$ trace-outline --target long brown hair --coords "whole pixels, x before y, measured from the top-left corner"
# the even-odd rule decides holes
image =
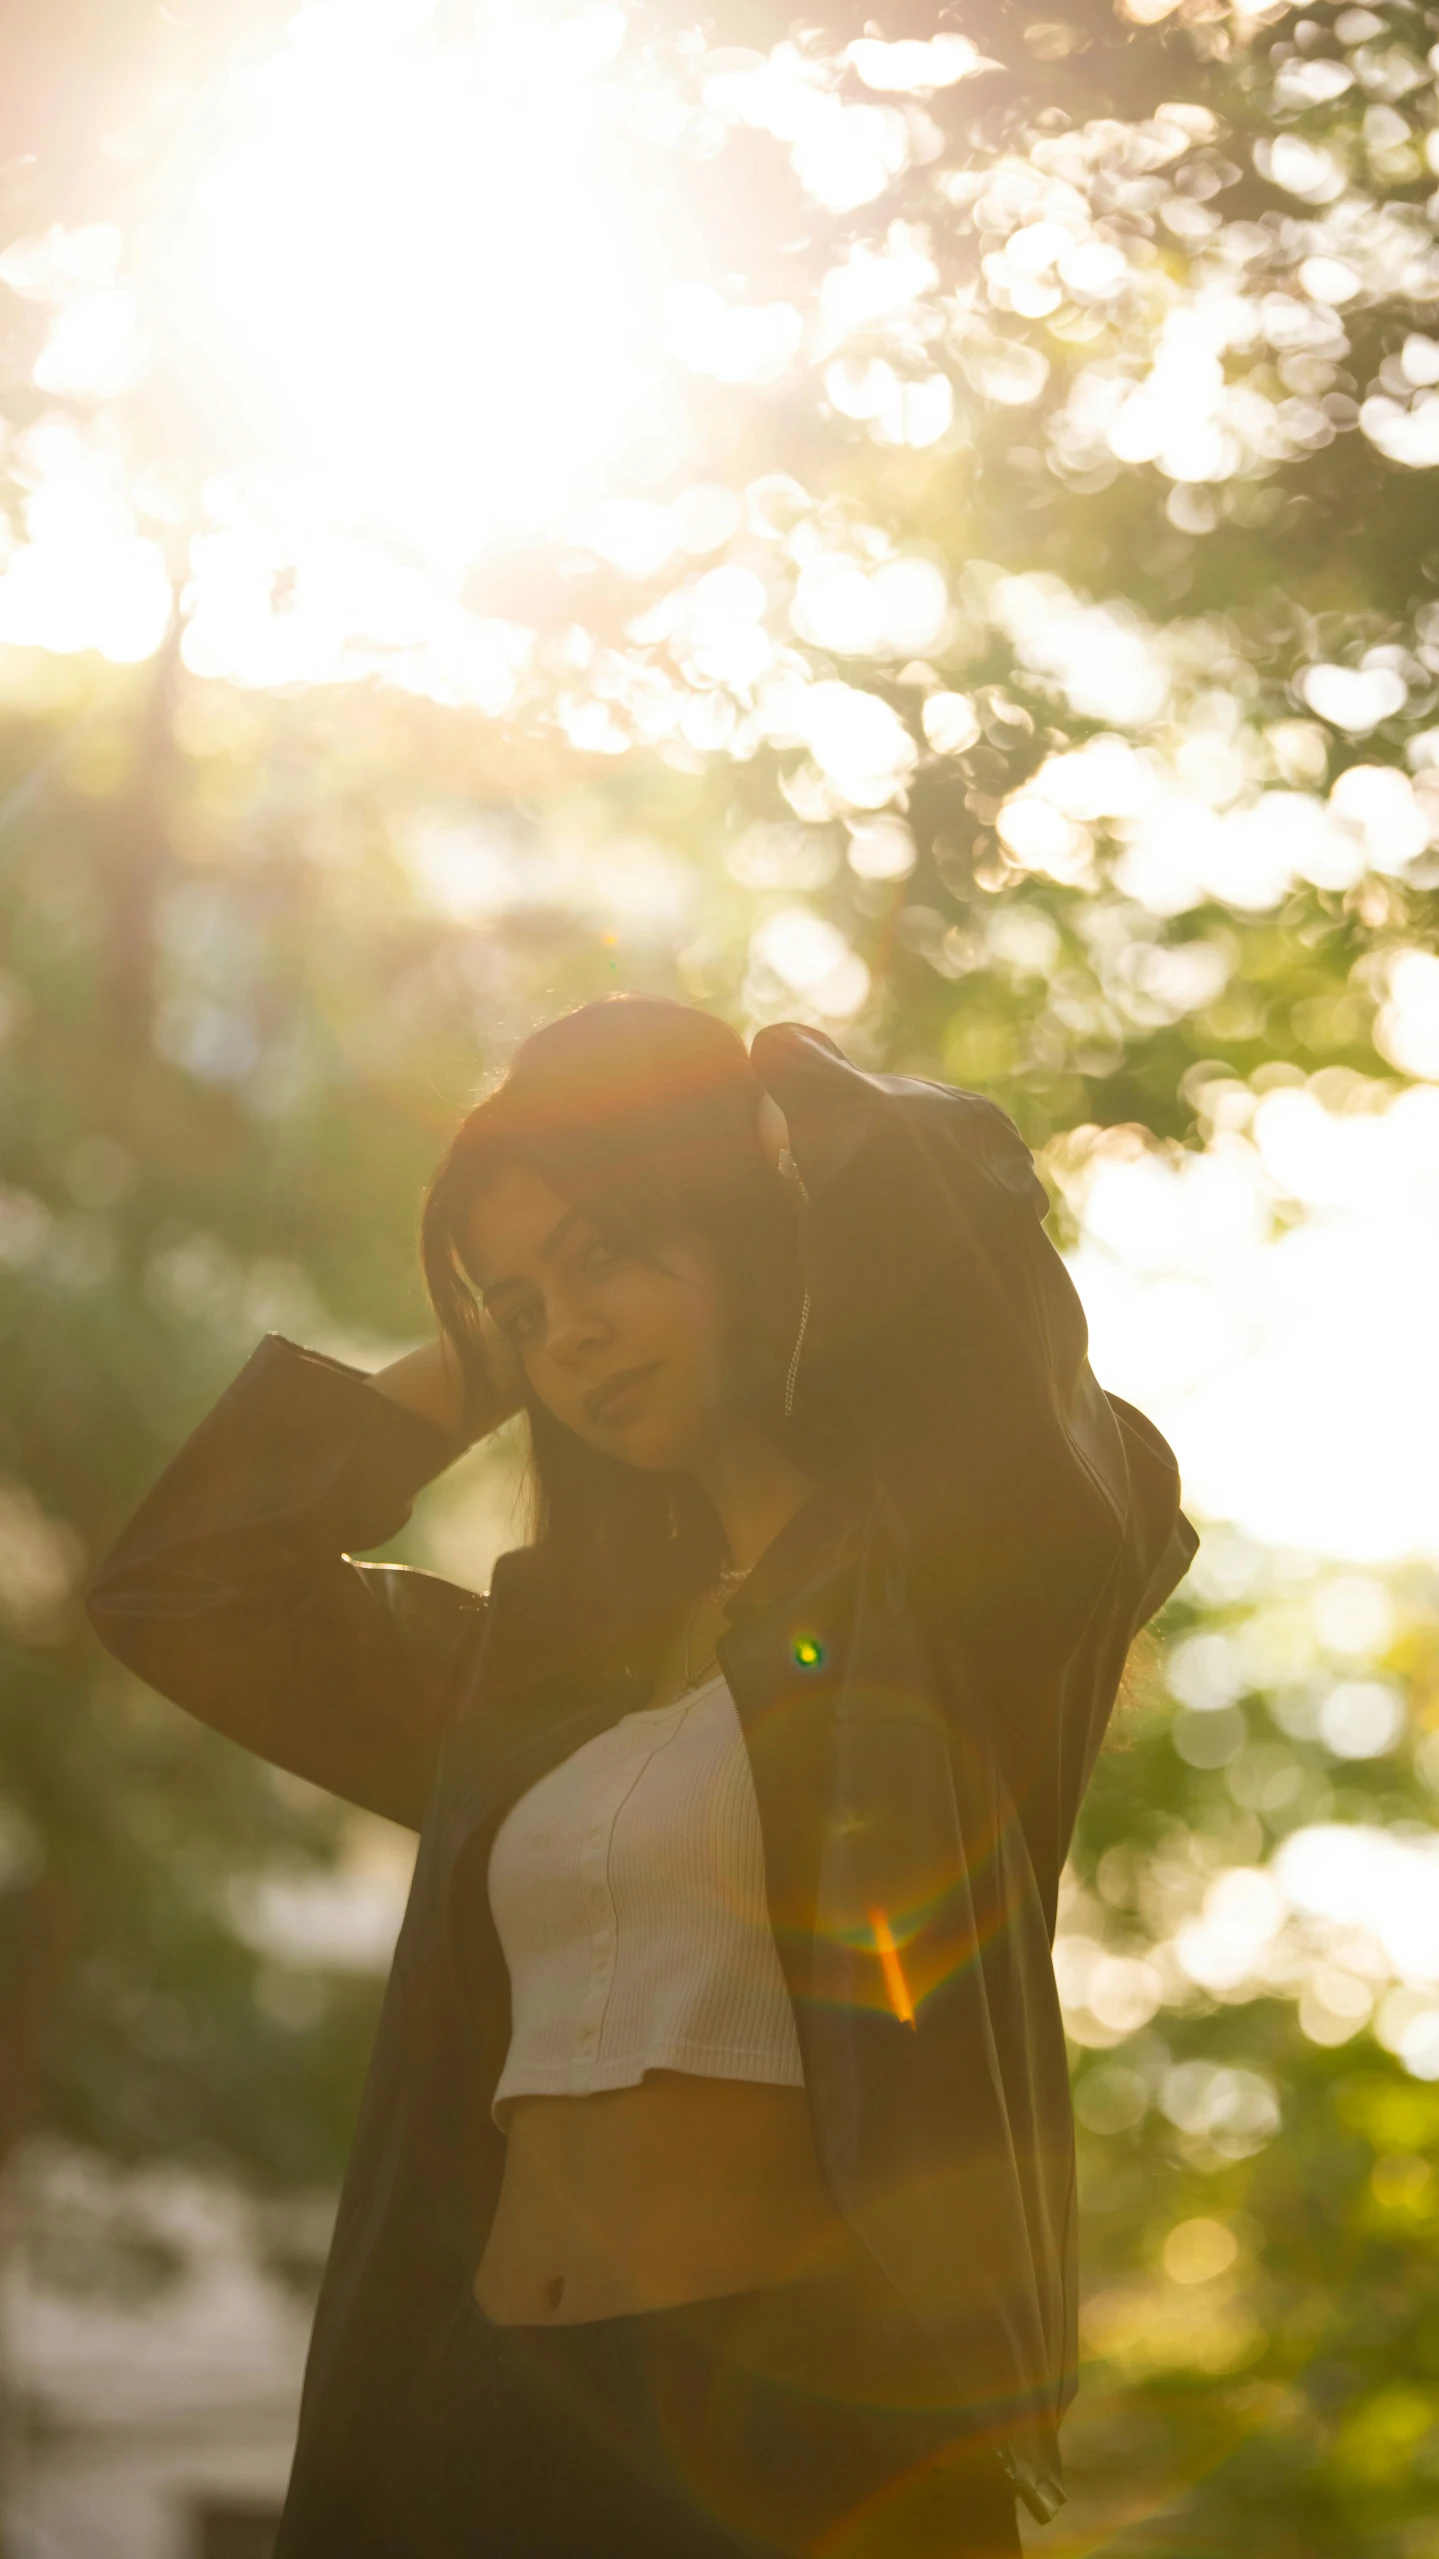
[[[662,1266],[665,1236],[683,1228],[703,1234],[716,1254],[729,1316],[727,1384],[732,1404],[754,1416],[809,1472],[824,1473],[833,1456],[803,1419],[785,1420],[782,1389],[803,1295],[793,1203],[761,1150],[756,1126],[762,1091],[739,1033],[713,1015],[671,999],[619,994],[578,1007],[532,1033],[520,1044],[502,1080],[462,1121],[427,1191],[421,1226],[422,1263],[431,1302],[472,1394],[484,1378],[484,1351],[465,1237],[478,1197],[503,1163],[532,1163],[591,1218],[602,1237]],[[713,1543],[717,1525],[706,1499],[686,1480],[642,1471],[587,1445],[529,1394],[531,1540],[563,1549],[577,1567],[638,1568],[656,1542]]]

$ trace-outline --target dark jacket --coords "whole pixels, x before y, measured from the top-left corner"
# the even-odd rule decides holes
[[[1170,1450],[1144,1418],[1094,1383],[1078,1297],[1040,1225],[1049,1205],[1018,1132],[988,1101],[932,1083],[859,1073],[821,1036],[781,1025],[757,1037],[752,1062],[784,1112],[809,1199],[800,1227],[812,1308],[796,1403],[836,1425],[845,1457],[767,1551],[733,1601],[719,1651],[749,1746],[762,1828],[771,1921],[794,2008],[818,2158],[833,2196],[940,2347],[954,2380],[956,2432],[987,2435],[1038,2517],[1062,2502],[1056,2431],[1076,2376],[1074,2155],[1065,2045],[1050,1953],[1060,1872],[1132,1636],[1178,1583],[1194,1550]],[[167,1695],[264,1756],[420,1832],[420,1848],[316,2319],[282,2551],[286,2559],[362,2559],[383,2482],[404,2455],[406,2386],[482,2251],[505,2159],[488,2107],[509,2040],[508,1979],[484,1892],[488,1848],[503,1813],[543,1772],[650,1693],[658,1619],[616,1633],[597,1598],[557,1585],[543,1544],[501,1557],[487,1599],[415,1571],[348,1560],[392,1537],[456,1446],[337,1362],[269,1337],[145,1500],[94,1583],[91,1613],[105,1644]],[[656,1594],[682,1600],[684,1573],[657,1555]]]

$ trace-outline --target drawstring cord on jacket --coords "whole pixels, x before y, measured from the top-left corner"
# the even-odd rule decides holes
[[[810,1289],[806,1283],[798,1328],[789,1364],[784,1395],[784,1415],[787,1420],[791,1418],[797,1377],[811,1311]],[[808,1190],[790,1149],[787,1145],[781,1150],[778,1160],[778,1169],[782,1177],[794,1185],[805,1208],[810,1205]]]

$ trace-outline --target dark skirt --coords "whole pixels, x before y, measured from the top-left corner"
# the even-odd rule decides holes
[[[960,2426],[942,2370],[892,2286],[867,2263],[841,2277],[585,2323],[501,2327],[487,2320],[466,2290],[413,2387],[404,2430],[415,2451],[396,2490],[389,2531],[395,2559],[801,2559],[1020,2559],[1013,2493],[994,2453]]]

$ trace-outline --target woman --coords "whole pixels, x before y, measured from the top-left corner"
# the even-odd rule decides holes
[[[1132,1636],[1182,1576],[1194,1545],[1164,1441],[1091,1378],[1079,1302],[1040,1225],[1048,1205],[1017,1131],[990,1103],[934,1084],[859,1073],[821,1033],[779,1024],[752,1043],[688,1006],[616,996],[538,1030],[460,1130],[428,1194],[422,1247],[440,1338],[373,1377],[271,1337],[143,1503],[94,1585],[102,1639],[156,1687],[256,1751],[420,1832],[418,1859],[315,2326],[281,2559],[738,2559],[741,2552],[1015,2554],[1015,2492],[1043,2519],[1061,2502],[1056,2431],[1074,2376],[1074,2168],[1065,2051],[1049,1953],[1059,1873]],[[500,1559],[486,1600],[413,1571],[348,1560],[397,1532],[420,1485],[519,1407],[527,1412],[538,1498],[532,1542]]]

